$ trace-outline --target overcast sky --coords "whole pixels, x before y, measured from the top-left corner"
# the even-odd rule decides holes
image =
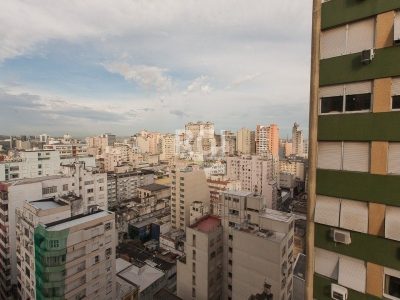
[[[307,128],[310,60],[311,0],[75,0],[2,0],[0,14],[0,134],[46,133],[53,134],[69,133],[80,136],[110,132],[120,135],[129,135],[142,129],[172,132],[189,121],[213,121],[218,129],[254,128],[256,124],[277,123],[281,129],[281,135],[286,136],[295,121]]]

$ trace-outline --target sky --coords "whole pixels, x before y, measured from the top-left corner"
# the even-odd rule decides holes
[[[217,130],[236,130],[242,127],[255,128],[256,124],[277,123],[280,127],[282,136],[288,135],[295,120],[307,131],[308,117],[311,23],[311,1],[305,0],[47,0],[2,0],[0,16],[0,134],[34,134],[47,133],[53,135],[68,133],[76,136],[95,135],[107,132],[127,136],[144,129],[171,133],[190,121],[213,121]]]

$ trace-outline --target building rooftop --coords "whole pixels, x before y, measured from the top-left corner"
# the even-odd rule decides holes
[[[181,300],[183,299],[179,297],[168,291],[168,290],[164,288],[158,291],[158,292],[154,294],[153,299],[156,300]]]
[[[279,232],[270,230],[265,230],[257,228],[241,227],[237,227],[239,228],[235,228],[236,230],[248,233],[248,234],[252,234],[258,237],[266,239],[272,242],[280,242],[286,237],[286,233]]]
[[[36,201],[29,202],[30,205],[37,209],[46,210],[61,207],[67,205],[67,204],[60,201],[55,201],[54,197],[49,199],[45,199]]]
[[[155,282],[164,277],[164,273],[161,271],[149,265],[145,264],[140,264],[142,263],[136,264],[134,263],[124,269],[117,274],[117,276],[126,280],[127,281],[139,286],[139,292],[142,292]]]
[[[58,221],[46,224],[45,225],[46,229],[49,231],[59,231],[79,225],[99,218],[110,215],[112,213],[111,212],[99,210],[99,211],[89,214],[82,214]]]
[[[215,231],[220,225],[221,227],[221,220],[219,217],[213,216],[206,216],[194,224],[189,227],[193,229],[204,233],[209,233]]]
[[[238,191],[232,190],[228,190],[223,192],[224,194],[228,194],[230,195],[244,197],[253,195],[255,193],[248,191],[244,191],[240,190]]]
[[[52,175],[50,176],[46,176],[33,178],[17,179],[9,181],[10,185],[14,185],[15,186],[19,185],[28,184],[46,181],[49,180],[54,180],[64,178],[68,178],[68,176],[64,175]]]
[[[139,187],[138,189],[141,189],[154,192],[166,189],[170,189],[170,187],[168,186],[155,183],[153,183],[151,184]]]
[[[292,220],[293,216],[293,214],[275,210],[267,208],[260,212],[260,217],[261,217],[277,221],[285,222],[289,222]]]

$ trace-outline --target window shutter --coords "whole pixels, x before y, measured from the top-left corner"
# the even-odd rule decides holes
[[[389,143],[388,152],[388,173],[391,174],[400,174],[400,143]]]
[[[315,248],[315,272],[322,275],[330,278],[336,280],[338,279],[338,269],[339,255],[334,252],[332,252],[318,248]]]
[[[365,142],[344,142],[343,151],[343,170],[354,171],[365,172],[369,172],[369,154],[370,150],[369,143]]]
[[[340,198],[329,197],[327,196],[317,195],[316,199],[315,216],[315,222],[336,227],[339,227],[340,201]]]
[[[398,11],[397,11],[395,16],[394,23],[394,40],[399,40],[400,38],[400,12]]]
[[[372,82],[370,81],[366,81],[364,82],[360,82],[349,84],[345,85],[346,95],[364,94],[371,93],[372,91]]]
[[[332,85],[334,86],[321,87],[319,91],[320,97],[321,98],[325,97],[342,96],[344,95],[344,85]]]
[[[375,26],[375,18],[371,18],[366,20],[355,22],[348,25],[347,52],[346,50],[347,54],[356,53],[361,52],[361,51],[374,48]]]
[[[385,237],[391,239],[395,240],[400,241],[400,208],[398,207],[387,206],[386,208],[385,225]]]
[[[321,59],[324,59],[344,55],[346,50],[346,25],[340,27],[324,31],[321,32],[321,38],[320,47]]]
[[[331,169],[340,170],[341,168],[342,147],[342,143],[340,142],[319,142],[318,145],[318,162],[317,167],[321,169]]]
[[[366,233],[368,233],[368,203],[359,201],[343,200],[343,198],[341,202],[340,217],[340,227],[351,230]]]
[[[339,266],[338,283],[346,287],[353,289],[362,293],[365,293],[366,283],[366,269],[365,262],[354,258],[340,256],[339,261]]]
[[[400,77],[394,77],[396,78],[392,78],[392,96],[400,95]]]

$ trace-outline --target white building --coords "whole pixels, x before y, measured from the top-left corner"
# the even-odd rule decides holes
[[[116,246],[115,229],[115,218],[113,213],[100,210],[72,217],[70,204],[60,201],[46,199],[37,201],[25,202],[22,208],[17,208],[17,241],[16,245],[19,291],[19,299],[42,299],[47,298],[80,299],[84,298],[91,299],[98,297],[109,300],[113,300],[115,296],[115,250]]]
[[[304,139],[302,130],[299,129],[299,124],[295,123],[292,129],[292,153],[295,155],[300,156],[304,156]]]
[[[275,299],[291,299],[293,282],[293,261],[294,219],[293,215],[269,209],[263,209],[262,198],[253,196],[251,192],[234,192],[229,191],[222,193],[224,208],[222,219],[224,237],[223,282],[223,299],[247,299],[251,296],[261,292],[264,286],[268,286]]]
[[[161,149],[160,160],[164,161],[168,161],[174,158],[176,152],[175,149],[176,144],[175,146],[176,140],[175,142],[176,136],[173,134],[166,134],[161,136],[160,141],[161,145]]]
[[[105,210],[107,209],[106,190],[106,179],[105,174],[98,174],[78,167],[70,166],[70,171],[69,175],[57,175],[9,181],[10,182],[0,182],[0,223],[4,226],[0,226],[0,244],[5,251],[0,251],[0,258],[6,263],[0,271],[0,278],[6,283],[5,287],[0,285],[0,293],[11,296],[11,287],[17,284],[16,255],[16,237],[15,233],[16,219],[15,212],[17,208],[22,208],[25,201],[29,202],[46,198],[57,197],[62,197],[71,204],[72,213],[77,214],[86,213],[93,209],[100,207]]]
[[[59,152],[61,158],[75,157],[86,156],[88,155],[87,149],[87,145],[86,144],[76,143],[54,143],[52,144],[47,144],[43,146],[44,151],[45,150],[55,150]]]

